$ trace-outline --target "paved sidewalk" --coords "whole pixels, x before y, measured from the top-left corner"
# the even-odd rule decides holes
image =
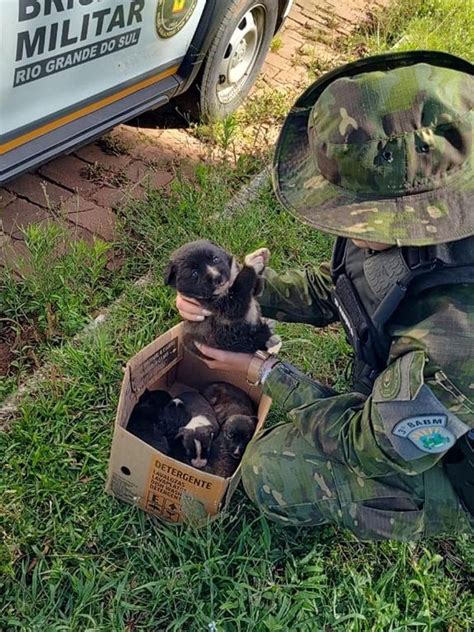
[[[280,36],[281,44],[277,50],[268,53],[263,70],[263,79],[270,87],[305,87],[308,83],[308,61],[322,59],[322,66],[333,54],[328,45],[340,37],[349,34],[367,15],[368,11],[388,4],[389,0],[295,0]]]
[[[132,198],[145,197],[147,188],[166,189],[178,171],[186,171],[192,163],[206,158],[207,152],[204,146],[186,130],[139,128],[132,124],[118,126],[104,138],[80,149],[72,154],[58,158],[40,168],[36,173],[24,175],[0,188],[0,265],[13,265],[27,253],[21,230],[32,224],[58,221],[70,230],[72,238],[91,240],[95,237],[114,243],[115,237],[115,209]],[[365,0],[296,0],[284,27],[266,60],[263,70],[263,82],[270,86],[285,89],[298,89],[307,85],[311,79],[308,69],[308,59],[327,59],[331,52],[328,44],[335,38],[348,33],[362,20],[368,5],[373,8],[390,0],[379,0],[369,3]],[[109,267],[113,267],[120,262],[111,253]]]

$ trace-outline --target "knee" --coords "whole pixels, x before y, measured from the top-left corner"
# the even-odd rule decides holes
[[[264,458],[258,440],[256,440],[249,445],[242,460],[241,467],[242,482],[245,490],[250,499],[255,503],[258,504],[259,493],[258,492],[264,483],[263,482],[263,468]]]

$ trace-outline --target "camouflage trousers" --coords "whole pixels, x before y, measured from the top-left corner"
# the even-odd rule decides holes
[[[331,523],[348,528],[360,540],[394,539],[404,541],[417,540],[425,536],[472,531],[473,521],[463,509],[440,464],[422,474],[413,476],[396,473],[376,478],[365,478],[355,473],[341,461],[329,460],[303,437],[297,427],[292,422],[280,424],[263,432],[248,446],[242,465],[242,478],[246,493],[268,518],[284,525],[301,526],[315,526]]]

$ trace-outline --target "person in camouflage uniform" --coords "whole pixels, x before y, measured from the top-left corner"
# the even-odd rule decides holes
[[[381,365],[364,381],[356,380],[351,392],[338,394],[306,376],[287,363],[261,354],[261,358],[200,347],[211,367],[246,372],[250,382],[263,384],[263,391],[286,411],[289,421],[263,431],[248,447],[241,467],[245,491],[268,518],[285,525],[312,526],[333,523],[349,528],[359,539],[415,540],[424,536],[472,530],[474,522],[447,475],[442,463],[452,447],[474,427],[474,293],[469,282],[455,282],[456,273],[451,272],[452,281],[407,294],[383,327],[389,343]],[[355,62],[322,77],[299,98],[285,122],[276,149],[274,176],[276,192],[284,206],[315,228],[337,235],[344,252],[344,273],[368,313],[377,312],[377,288],[391,277],[393,257],[402,252],[415,252],[449,242],[473,252],[474,216],[472,210],[474,69],[468,62],[440,53],[418,52],[381,56]],[[353,330],[353,314],[338,303],[335,258],[330,266],[278,274],[268,268],[261,304],[265,317],[322,327],[341,318],[360,356],[369,354],[370,341],[361,341]],[[197,305],[179,296],[178,307],[185,318],[204,318]]]

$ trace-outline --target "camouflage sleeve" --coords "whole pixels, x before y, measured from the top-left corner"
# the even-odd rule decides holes
[[[280,275],[268,267],[265,273],[265,285],[263,293],[259,300],[264,317],[287,322],[304,323],[320,326],[324,326],[338,319],[337,311],[332,302],[331,295],[332,283],[328,264],[322,264],[319,268],[311,269],[290,271]]]
[[[440,402],[425,382],[425,371],[426,353],[422,350],[415,350],[395,359],[392,363],[376,380],[372,394],[367,398],[354,392],[326,397],[320,385],[287,364],[279,362],[266,378],[264,389],[268,395],[285,409],[306,440],[327,455],[328,459],[342,462],[355,472],[367,476],[380,476],[395,471],[407,474],[418,474],[432,467],[469,427]],[[473,414],[469,424],[473,426]]]

